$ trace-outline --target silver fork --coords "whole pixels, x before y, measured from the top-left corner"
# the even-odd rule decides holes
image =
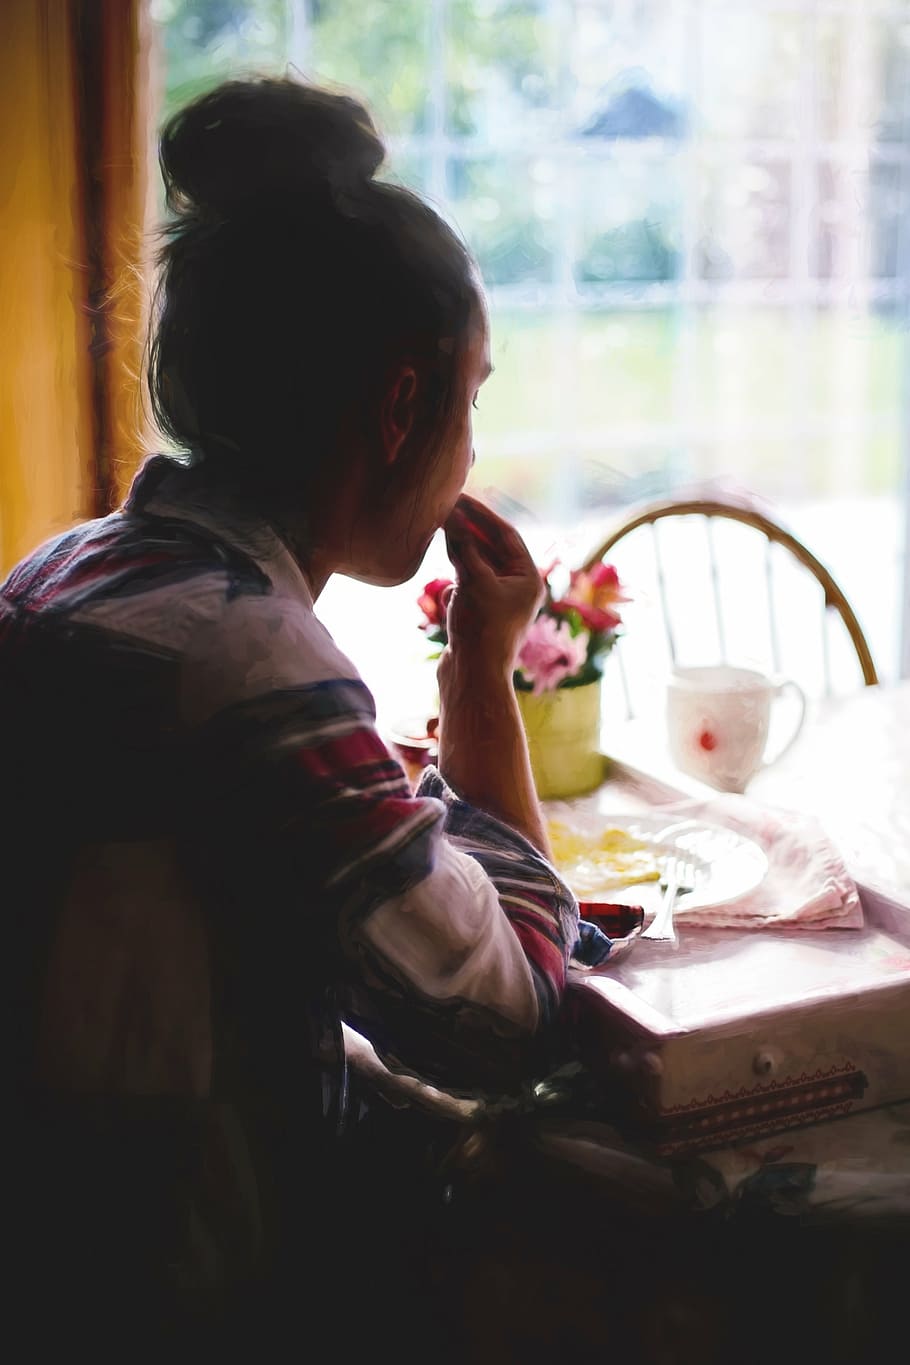
[[[664,892],[661,904],[652,922],[641,934],[641,938],[667,942],[675,944],[678,940],[674,920],[674,911],[678,897],[694,889],[695,877],[693,865],[679,854],[669,854],[665,861],[661,886]]]

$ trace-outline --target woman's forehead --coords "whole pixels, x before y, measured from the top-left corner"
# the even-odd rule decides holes
[[[466,352],[466,358],[475,378],[480,382],[486,379],[493,370],[491,358],[490,333],[488,318],[485,310],[478,310],[470,327]]]

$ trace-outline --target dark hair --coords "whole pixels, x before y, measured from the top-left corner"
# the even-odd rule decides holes
[[[165,225],[149,353],[148,380],[153,412],[161,431],[186,450],[200,452],[255,489],[280,495],[317,470],[313,463],[333,454],[345,423],[359,421],[378,399],[392,366],[409,358],[422,375],[427,425],[444,420],[450,410],[457,364],[479,295],[473,263],[462,241],[431,207],[405,188],[375,180],[385,149],[368,111],[355,99],[289,79],[255,78],[224,83],[177,112],[162,129],[160,162],[171,220]]]

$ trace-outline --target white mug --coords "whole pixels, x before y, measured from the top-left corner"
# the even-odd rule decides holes
[[[678,769],[717,789],[741,793],[759,770],[779,760],[791,747],[803,727],[807,700],[801,688],[790,679],[773,678],[755,670],[722,665],[675,669],[668,684],[666,711],[669,750]],[[798,703],[794,729],[783,746],[770,758],[766,753],[773,703],[789,693]]]

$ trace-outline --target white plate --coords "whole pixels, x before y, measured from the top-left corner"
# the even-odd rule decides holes
[[[668,815],[598,814],[583,818],[561,814],[553,816],[574,832],[594,837],[605,829],[619,829],[648,844],[659,862],[669,853],[682,851],[695,868],[697,884],[694,891],[679,896],[678,909],[683,916],[687,909],[712,907],[734,901],[756,889],[763,882],[768,870],[768,859],[758,844],[728,828],[696,820],[672,820]],[[579,900],[598,900],[641,904],[654,909],[661,894],[657,881],[605,886],[601,894],[590,888],[579,894]],[[571,868],[564,868],[563,873],[568,884],[572,883]]]

